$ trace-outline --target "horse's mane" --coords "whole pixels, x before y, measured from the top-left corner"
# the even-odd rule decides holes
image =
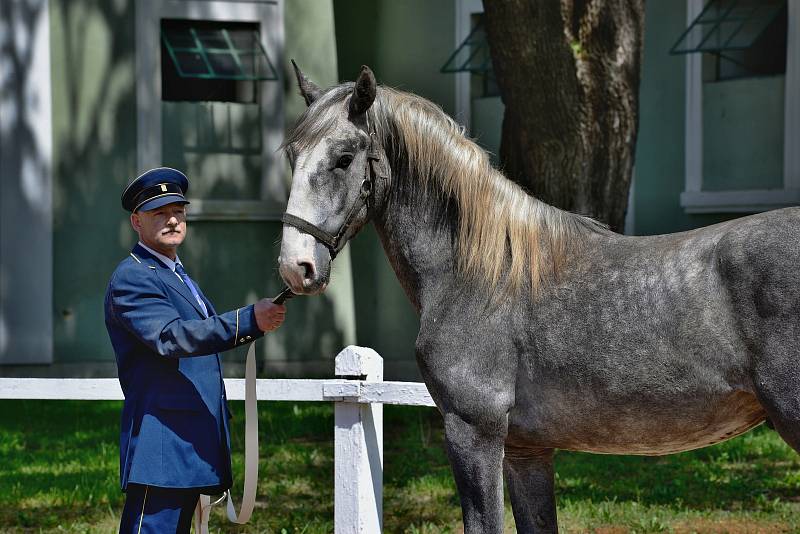
[[[568,257],[586,234],[608,231],[605,226],[592,219],[560,210],[538,200],[491,166],[487,153],[464,135],[463,129],[437,105],[417,95],[381,86],[368,116],[387,153],[399,158],[405,154],[406,161],[392,162],[394,168],[402,164],[410,176],[424,186],[434,185],[446,198],[455,200],[459,213],[458,242],[458,265],[464,273],[492,288],[505,284],[511,292],[517,292],[527,279],[535,295],[543,283],[556,277],[565,264]],[[332,127],[341,109],[334,104],[342,104],[352,92],[353,83],[346,83],[329,90],[303,114],[283,145],[301,149],[316,144]]]

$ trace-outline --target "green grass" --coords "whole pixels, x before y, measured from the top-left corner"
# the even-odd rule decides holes
[[[739,438],[707,449],[659,458],[607,456],[560,452],[556,456],[558,506],[561,532],[623,533],[628,532],[731,532],[800,532],[800,458],[771,430],[761,427]],[[1,401],[0,406],[0,533],[114,533],[124,498],[118,489],[117,434],[120,402]],[[250,524],[239,528],[228,524],[219,506],[212,517],[212,532],[314,534],[333,531],[333,409],[329,403],[262,403],[260,407],[261,455],[258,507]],[[442,425],[437,411],[425,408],[385,407],[385,459],[384,514],[386,533],[427,534],[461,532],[460,509],[442,443]],[[240,498],[243,460],[243,405],[233,402],[235,495]],[[515,532],[509,505],[506,509],[507,532]]]

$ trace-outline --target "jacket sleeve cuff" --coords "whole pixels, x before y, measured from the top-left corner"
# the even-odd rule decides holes
[[[234,343],[234,347],[249,343],[263,336],[264,333],[259,329],[256,321],[253,304],[236,310],[236,336]]]

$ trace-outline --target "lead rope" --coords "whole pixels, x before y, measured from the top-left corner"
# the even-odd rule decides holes
[[[242,502],[239,514],[237,516],[230,490],[226,491],[219,499],[212,503],[209,495],[201,495],[195,512],[195,534],[209,534],[208,525],[210,513],[213,506],[221,502],[227,496],[227,516],[230,522],[238,524],[244,524],[248,522],[254,510],[258,477],[258,430],[256,381],[255,343],[251,343],[247,354],[245,375],[245,469]]]

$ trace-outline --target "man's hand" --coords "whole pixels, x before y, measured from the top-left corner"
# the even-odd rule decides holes
[[[286,309],[284,305],[274,304],[269,298],[263,298],[254,305],[254,310],[258,328],[264,332],[269,332],[275,330],[283,323]]]

